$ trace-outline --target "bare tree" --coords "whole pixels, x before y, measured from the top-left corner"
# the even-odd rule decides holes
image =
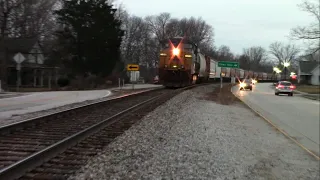
[[[188,22],[188,28],[187,35],[194,43],[198,44],[206,42],[212,42],[213,40],[213,30],[212,26],[208,25],[202,18],[195,19],[194,17],[191,17]]]
[[[174,19],[169,19],[171,20],[167,23],[166,28],[166,32],[168,37],[170,38],[172,37],[183,36],[181,32],[181,20],[177,19],[178,18],[172,18]]]
[[[148,32],[148,27],[147,25],[142,18],[136,16],[128,17],[128,21],[124,22],[125,24],[125,36],[122,42],[122,50],[123,58],[124,62],[131,63],[139,63],[141,59],[143,48],[145,46],[145,42],[149,37],[144,36],[149,33]]]
[[[320,51],[316,52],[312,54],[309,54],[301,56],[301,58],[303,58],[309,61],[316,61],[320,62]]]
[[[21,9],[22,4],[26,2],[26,0],[0,0],[0,33],[1,37],[8,36],[12,27],[12,21],[11,21],[13,13],[19,9],[20,7]]]
[[[187,38],[196,44],[200,45],[201,44],[205,43],[209,44],[213,44],[213,30],[212,26],[208,25],[203,19],[199,18],[197,19],[193,17],[192,17],[188,19],[184,18],[180,20],[176,19],[171,19],[166,28],[167,36],[169,37],[173,37],[178,36]]]
[[[168,38],[166,30],[167,25],[169,22],[171,17],[170,13],[161,13],[160,15],[156,16],[149,16],[145,18],[146,21],[149,26],[150,29],[153,34],[158,40],[160,42]]]
[[[249,70],[257,70],[259,71],[265,62],[267,57],[267,53],[265,49],[259,46],[254,46],[243,50],[243,54],[247,59],[247,65]]]
[[[214,58],[218,60],[219,61],[232,61],[234,60],[234,56],[229,47],[225,45],[221,45],[215,53],[214,56]]]
[[[53,15],[53,9],[55,4],[57,3],[56,0],[37,0],[29,1],[25,0],[19,7],[13,10],[10,18],[11,22],[11,30],[10,35],[16,37],[28,37],[41,38],[45,36],[51,35],[55,29],[55,19]]]
[[[270,53],[278,63],[278,65],[282,64],[284,62],[295,63],[295,61],[300,51],[296,46],[289,44],[285,45],[280,42],[275,42],[271,44],[270,43],[269,50],[270,48]]]
[[[320,50],[320,4],[319,0],[315,0],[312,2],[307,0],[303,0],[305,1],[303,3],[298,5],[301,10],[306,12],[313,16],[315,18],[315,22],[306,27],[303,27],[299,26],[295,28],[293,28],[291,32],[291,36],[295,39],[300,40],[308,40],[310,43],[309,47],[310,46],[311,46],[308,53],[312,54]]]

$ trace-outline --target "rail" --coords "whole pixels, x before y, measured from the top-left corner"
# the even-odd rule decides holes
[[[0,179],[6,179],[6,180],[19,178],[24,174],[56,156],[71,147],[83,140],[105,128],[115,122],[125,114],[140,108],[142,106],[152,102],[164,96],[170,97],[180,93],[185,90],[200,86],[208,84],[202,84],[200,85],[195,85],[182,88],[173,91],[176,93],[165,93],[154,96],[136,104],[110,117],[96,123],[71,135],[66,137],[61,140],[42,149],[0,170]],[[18,129],[29,127],[35,125],[35,123],[40,123],[40,121],[49,121],[45,118],[53,119],[51,118],[58,117],[62,114],[68,114],[76,109],[78,111],[87,107],[95,106],[104,102],[112,102],[128,96],[124,96],[122,97],[114,98],[111,100],[98,102],[62,111],[53,113],[52,114],[31,119],[18,123],[11,124],[0,128],[0,133],[9,133]],[[162,89],[155,89],[157,90],[146,91],[149,92],[154,92]],[[144,94],[142,93],[135,93],[138,94]]]

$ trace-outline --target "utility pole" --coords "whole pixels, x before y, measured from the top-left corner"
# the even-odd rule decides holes
[[[0,63],[1,65],[0,70],[1,89],[6,89],[7,87],[7,65],[8,53],[8,49],[6,46],[6,39],[7,33],[6,28],[8,16],[8,8],[7,10],[8,3],[7,1],[0,0],[0,9],[2,12],[2,25],[0,28],[1,32],[0,37],[0,54],[2,54],[2,58],[0,55]],[[7,4],[5,4],[6,2]]]
[[[1,64],[0,74],[1,86],[2,89],[6,89],[7,87],[7,62],[8,54],[8,50],[6,46],[6,42],[5,44],[6,38],[4,37],[6,36],[2,37],[0,47],[1,47],[0,52],[1,54],[1,51],[3,55],[0,60],[1,61],[0,65]]]

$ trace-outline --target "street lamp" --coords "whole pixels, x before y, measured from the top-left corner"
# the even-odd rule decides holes
[[[277,67],[273,67],[273,71],[275,72],[275,76],[278,70],[279,72],[279,68]]]
[[[281,72],[281,70],[280,69],[276,69],[275,73],[276,71],[276,78],[278,81],[277,77],[278,78],[277,74],[280,74]]]
[[[286,61],[284,62],[283,63],[283,64],[285,72],[284,71],[285,75],[285,81],[286,79],[287,75],[286,77],[287,71],[287,67],[291,66],[290,65],[290,62]]]

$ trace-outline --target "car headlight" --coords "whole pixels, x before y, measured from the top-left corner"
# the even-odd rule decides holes
[[[245,83],[240,83],[240,87],[245,87]]]

